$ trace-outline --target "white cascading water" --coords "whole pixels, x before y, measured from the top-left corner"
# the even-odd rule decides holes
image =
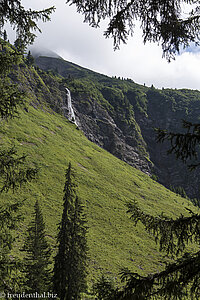
[[[63,106],[63,110],[64,109],[68,111],[66,117],[67,115],[68,120],[69,120],[75,124],[77,125],[74,111],[72,106],[71,95],[70,91],[67,87],[66,89],[66,94],[67,106]]]

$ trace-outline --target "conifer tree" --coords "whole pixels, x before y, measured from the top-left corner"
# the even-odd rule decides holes
[[[177,159],[179,159],[183,161],[183,163],[187,163],[189,167],[191,170],[199,166],[200,166],[200,162],[198,149],[200,142],[200,124],[198,123],[193,123],[183,120],[183,128],[187,131],[185,132],[179,133],[181,132],[176,133],[167,131],[162,129],[156,129],[157,135],[157,141],[162,143],[166,141],[170,141],[170,147],[168,151],[169,154],[174,153]]]
[[[163,271],[145,276],[130,272],[129,270],[125,270],[121,273],[123,282],[125,282],[124,288],[117,292],[117,299],[121,300],[138,299],[152,299],[177,300],[200,299],[200,251],[187,253],[186,250],[188,243],[195,243],[199,248],[200,242],[200,214],[187,209],[191,216],[181,216],[176,219],[169,218],[163,214],[155,217],[148,214],[141,210],[137,202],[128,203],[128,209],[135,226],[139,221],[143,224],[146,230],[154,236],[155,240],[160,246],[160,251],[164,251],[173,258],[177,258],[175,262],[168,265]],[[168,152],[174,154],[185,163],[190,161],[189,167],[193,169],[200,166],[200,162],[193,163],[193,158],[198,159],[198,149],[200,141],[200,124],[193,124],[189,122],[183,121],[184,128],[186,129],[186,133],[179,133],[169,132],[159,129],[157,131],[157,137],[158,141],[163,142],[166,140],[170,141],[171,147]]]
[[[175,220],[162,215],[155,217],[146,213],[141,210],[136,202],[128,204],[128,212],[131,213],[131,217],[136,225],[140,220],[147,231],[153,235],[156,241],[160,246],[160,251],[164,251],[173,258],[179,257],[175,262],[167,265],[164,271],[144,276],[132,272],[128,270],[124,270],[121,274],[122,276],[122,280],[125,284],[124,288],[117,293],[117,299],[121,300],[136,299],[154,299],[175,300],[182,299],[186,300],[191,299],[199,299],[200,295],[200,251],[189,253],[185,252],[188,243],[193,243],[200,244],[200,214],[196,214],[190,211],[191,215],[188,217],[181,216]]]
[[[102,275],[93,285],[93,294],[96,296],[98,300],[108,300],[115,299],[115,296],[117,292],[117,290],[115,287],[113,282],[108,278],[104,275]]]
[[[83,208],[76,194],[74,180],[74,176],[70,162],[66,174],[66,180],[64,188],[63,208],[62,219],[60,225],[57,239],[58,245],[58,251],[55,257],[54,272],[53,278],[54,290],[58,295],[61,300],[67,300],[80,299],[80,295],[86,288],[87,248],[86,234],[87,232],[85,217],[83,213]]]
[[[51,252],[50,248],[46,239],[45,225],[40,207],[38,201],[36,201],[34,209],[34,217],[29,225],[23,249],[26,253],[24,260],[24,264],[25,268],[24,269],[26,281],[25,284],[28,292],[35,292],[42,293],[49,290],[50,282],[50,258]]]
[[[10,253],[13,248],[14,237],[13,236],[13,230],[16,230],[18,222],[22,219],[19,213],[19,209],[23,204],[19,202],[14,204],[4,205],[0,205],[0,280],[0,291],[4,291],[4,293],[13,292],[13,286],[16,285],[16,278],[13,278],[12,273],[16,271],[17,265],[18,264],[15,258],[11,257]]]
[[[72,227],[71,238],[72,242],[70,252],[69,260],[71,273],[69,273],[70,277],[69,278],[69,282],[71,281],[68,287],[68,299],[79,299],[81,292],[86,291],[87,286],[86,282],[87,270],[87,248],[88,250],[86,237],[87,231],[86,220],[83,207],[78,197],[76,195],[74,206],[74,211],[72,217]]]
[[[30,66],[34,64],[34,58],[31,54],[30,50],[29,49],[26,59],[26,63],[29,67]]]
[[[7,41],[7,34],[6,30],[4,30],[3,35],[4,42],[5,41]]]

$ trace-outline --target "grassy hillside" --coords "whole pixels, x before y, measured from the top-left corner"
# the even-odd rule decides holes
[[[63,117],[53,112],[48,112],[44,109],[35,108],[31,105],[27,111],[21,110],[20,117],[3,124],[0,134],[2,147],[15,144],[19,152],[28,154],[30,162],[39,166],[40,171],[38,180],[30,183],[21,189],[15,194],[10,193],[2,195],[3,203],[17,199],[26,199],[22,212],[25,217],[25,224],[29,221],[36,198],[40,202],[46,222],[49,240],[54,248],[57,225],[61,217],[65,168],[66,169],[70,160],[75,170],[78,186],[78,193],[85,206],[88,221],[89,231],[88,238],[90,258],[89,263],[89,281],[91,282],[102,272],[115,278],[122,267],[128,267],[132,270],[141,273],[154,272],[163,267],[164,255],[159,253],[157,247],[150,236],[146,233],[141,225],[134,228],[131,221],[126,213],[126,203],[134,199],[138,201],[141,208],[155,215],[164,212],[169,216],[175,216],[186,213],[185,207],[193,207],[190,203],[166,189],[141,172],[133,168],[86,139],[81,131]],[[23,240],[24,224],[18,230],[18,237]],[[17,248],[15,252],[19,254]]]

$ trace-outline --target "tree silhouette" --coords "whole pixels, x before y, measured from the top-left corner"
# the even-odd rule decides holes
[[[87,230],[85,216],[83,212],[83,208],[77,195],[75,189],[74,176],[70,162],[66,174],[66,180],[64,189],[63,208],[62,220],[59,226],[59,230],[57,239],[58,245],[58,251],[55,257],[54,272],[53,280],[54,288],[54,292],[56,292],[61,300],[67,300],[80,299],[81,292],[86,291],[86,277],[87,273],[86,269],[87,265],[87,243],[86,236]]]
[[[34,208],[33,220],[29,224],[24,245],[23,249],[26,253],[24,260],[25,269],[24,269],[26,281],[25,284],[28,292],[32,293],[37,292],[41,294],[45,292],[49,291],[50,282],[51,278],[50,273],[50,266],[51,262],[50,259],[51,251],[46,239],[45,225],[40,207],[38,201],[36,201]]]

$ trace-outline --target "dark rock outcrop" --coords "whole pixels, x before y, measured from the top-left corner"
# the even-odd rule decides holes
[[[117,125],[113,119],[105,109],[99,104],[95,101],[92,101],[89,103],[85,101],[81,101],[81,98],[72,94],[73,104],[77,118],[77,120],[79,127],[84,133],[88,139],[111,153],[117,157],[147,174],[151,174],[152,163],[147,159],[146,159],[144,155],[140,155],[138,149],[132,145],[132,141],[131,137],[127,136]]]

